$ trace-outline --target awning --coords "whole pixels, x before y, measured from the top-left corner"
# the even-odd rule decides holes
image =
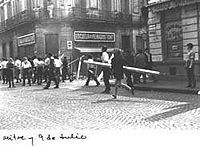
[[[102,52],[102,48],[101,47],[97,48],[83,47],[76,47],[74,48],[78,50],[82,53],[98,53]],[[112,51],[116,48],[109,48],[108,47],[107,52],[114,52]]]

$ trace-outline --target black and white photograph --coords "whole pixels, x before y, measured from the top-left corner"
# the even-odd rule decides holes
[[[65,147],[124,146],[141,147],[198,146],[200,135],[200,0],[0,0],[0,147],[37,147],[52,146]]]

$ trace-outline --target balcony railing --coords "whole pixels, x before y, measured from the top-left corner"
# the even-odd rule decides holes
[[[66,19],[70,21],[76,20],[85,21],[100,22],[98,21],[109,22],[113,22],[128,23],[132,24],[132,15],[128,14],[124,14],[120,12],[105,11],[101,10],[85,8],[71,7],[73,8],[67,9],[56,9],[50,10],[48,11],[44,9],[40,9],[39,15],[38,15],[40,19],[45,19],[49,18],[59,20],[64,20]]]
[[[9,18],[6,20],[1,22],[0,27],[0,31],[7,30],[7,29],[11,29],[21,24],[28,23],[26,22],[31,22],[35,20],[35,16],[34,11],[24,10],[26,11],[23,11],[19,13],[14,16]]]
[[[118,23],[125,24],[130,24],[130,25],[134,24],[138,24],[141,20],[140,21],[140,16],[128,14],[125,14],[120,12],[106,11],[94,9],[90,9],[74,7],[73,8],[67,9],[54,9],[50,10],[44,9],[40,9],[36,11],[30,10],[26,10],[22,12],[21,12],[5,21],[1,22],[0,27],[0,31],[14,28],[18,25],[19,25],[36,21],[41,21],[52,20],[59,21],[57,20],[63,21],[67,20],[68,21],[72,21],[77,20],[81,22],[83,21],[98,22]]]

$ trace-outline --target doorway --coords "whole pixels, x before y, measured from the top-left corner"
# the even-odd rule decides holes
[[[130,36],[122,36],[122,48],[125,52],[126,51],[130,50]]]
[[[45,49],[46,53],[51,53],[53,55],[58,55],[59,47],[58,38],[58,34],[47,34],[45,35],[45,39],[46,51]]]

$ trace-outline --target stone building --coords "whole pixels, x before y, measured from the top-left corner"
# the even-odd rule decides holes
[[[142,48],[146,44],[144,34],[146,34],[145,29],[142,29],[145,24],[141,16],[140,8],[145,4],[145,0],[1,0],[0,3],[0,57],[17,57],[32,56],[35,54],[39,56],[44,57],[45,54],[50,52],[54,54],[64,53],[66,56],[71,57],[73,52],[76,50],[82,53],[86,53],[90,52],[94,53],[99,52],[102,45],[106,45],[110,50],[113,48],[121,48],[125,50],[132,50],[138,47]]]
[[[169,78],[181,79],[185,78],[186,73],[184,67],[184,63],[185,57],[187,50],[186,44],[190,43],[194,44],[196,73],[199,78],[200,70],[199,66],[200,46],[200,36],[199,32],[200,28],[200,0],[161,0],[163,1],[156,2],[148,5],[148,31],[149,45],[150,51],[153,55],[153,61],[155,62],[156,68],[162,72],[168,73]],[[166,79],[166,75],[164,78]]]

